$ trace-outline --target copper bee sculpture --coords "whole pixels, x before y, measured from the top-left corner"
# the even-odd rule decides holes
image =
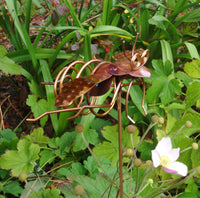
[[[76,111],[75,115],[74,115],[66,119],[73,119],[80,115],[85,115],[91,112],[97,116],[104,116],[108,114],[112,109],[117,98],[118,119],[119,141],[119,156],[120,188],[119,192],[121,198],[123,197],[123,183],[122,160],[121,126],[121,87],[129,86],[126,93],[125,107],[126,113],[127,118],[134,124],[135,124],[134,120],[128,115],[128,102],[130,90],[132,85],[142,84],[143,88],[143,92],[142,107],[146,115],[147,113],[144,107],[145,86],[143,78],[148,78],[152,75],[149,70],[145,65],[149,57],[149,50],[139,49],[135,49],[136,41],[138,36],[137,34],[135,41],[132,51],[127,51],[121,52],[113,56],[114,62],[109,62],[96,59],[93,59],[85,63],[85,62],[77,60],[62,69],[58,74],[54,82],[55,104],[56,107],[65,107],[62,109],[46,112],[40,116],[34,119],[26,119],[29,121],[35,121],[46,115],[54,113],[59,113],[69,111]],[[98,96],[103,95],[108,92],[113,87],[113,96],[109,104],[97,104],[98,100]],[[99,113],[94,110],[96,108],[107,108],[107,110],[102,113]],[[86,69],[90,71],[90,75],[84,76],[82,74]],[[130,83],[123,84],[123,79],[131,79]],[[78,71],[75,66],[78,64],[83,66]],[[89,65],[96,63],[97,65],[94,69]],[[73,74],[76,78],[71,78]],[[87,109],[89,110],[87,112],[83,111]]]

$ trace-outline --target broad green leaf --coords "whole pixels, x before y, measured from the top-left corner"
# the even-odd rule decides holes
[[[116,125],[114,126],[107,126],[103,128],[102,132],[103,136],[107,141],[105,141],[102,143],[101,143],[94,147],[93,151],[94,151],[95,156],[100,157],[104,157],[110,161],[113,167],[114,166],[115,166],[118,160],[119,156],[118,157],[119,152],[118,141],[118,126]],[[128,134],[122,127],[122,147],[124,148],[126,147],[131,148],[131,140],[129,132]],[[136,146],[138,144],[139,140],[138,134],[138,130],[132,134],[133,138],[132,136],[134,146]]]
[[[85,135],[85,138],[88,144],[96,145],[99,141],[98,136],[98,132],[97,134],[96,130],[92,129],[90,129],[86,132],[88,133],[83,134]],[[73,151],[76,152],[80,150],[83,150],[87,148],[86,144],[84,143],[80,133],[79,132],[76,136],[76,137],[73,144]]]
[[[191,22],[200,21],[200,8],[196,8],[198,9],[191,10],[186,14],[185,15],[178,18],[177,17],[178,22],[180,20],[183,22]]]
[[[28,140],[33,143],[37,143],[40,147],[46,147],[48,143],[49,138],[46,136],[44,136],[44,132],[43,128],[35,128],[31,134],[29,135],[24,136],[24,138]]]
[[[157,25],[155,26],[163,30],[166,30],[166,24],[164,23],[168,22],[167,18],[164,17],[160,15],[157,15],[153,16],[153,17],[149,19],[149,23],[155,25]]]
[[[200,81],[195,81],[191,83],[188,87],[186,93],[186,107],[188,108],[195,104],[197,101],[198,100],[200,99]]]
[[[184,70],[188,75],[189,76],[193,78],[200,78],[200,60],[192,60],[192,62],[187,62],[184,67]]]
[[[86,176],[75,175],[71,177],[73,178],[73,179],[84,187],[84,189],[86,189],[89,194],[91,198],[100,197],[102,194],[104,198],[105,197],[114,198],[116,197],[117,190],[116,187],[112,186],[113,187],[109,190],[110,191],[106,190],[110,184],[110,181],[106,180],[104,177],[98,176],[94,179],[91,178]],[[91,184],[95,184],[96,185],[91,185]],[[102,193],[106,192],[105,193],[105,194]]]
[[[185,85],[187,87],[188,86],[191,81],[192,83],[192,80],[185,72],[179,71],[175,73],[175,77],[176,77],[182,81]]]
[[[191,43],[185,42],[185,44],[187,47],[190,54],[193,60],[194,59],[200,59],[200,58],[199,54],[195,45]]]
[[[75,137],[76,137],[76,132],[68,132],[64,133],[61,137],[57,137],[55,138],[49,139],[49,147],[52,148],[56,149],[54,153],[62,159],[64,159],[66,157],[66,153],[68,153],[69,152]]]
[[[174,62],[171,48],[170,43],[165,40],[161,40],[160,43],[161,41],[162,56],[163,62],[165,65],[168,60],[171,64],[172,68],[174,68],[173,60]]]
[[[0,59],[5,56],[6,56],[7,52],[7,50],[3,47],[5,46],[0,45]]]
[[[46,164],[48,163],[51,164],[54,160],[56,157],[56,156],[53,151],[54,150],[45,150],[45,149],[41,151],[40,154],[40,162],[39,162],[41,167]]]
[[[15,63],[14,61],[10,59],[6,56],[2,56],[4,57],[0,57],[0,71],[1,69],[4,73],[14,75],[20,75],[21,73],[20,66],[16,64]]]
[[[34,117],[38,117],[39,116],[47,111],[49,111],[49,106],[48,102],[44,99],[40,99],[39,101],[35,95],[29,95],[26,102],[28,106],[30,106],[32,111],[34,115]],[[40,119],[40,122],[41,126],[44,126],[48,118],[49,117],[45,116],[44,117]]]
[[[138,149],[139,153],[140,151],[141,153],[140,157],[144,160],[148,160],[151,159],[151,150],[153,150],[154,146],[151,144],[145,141],[143,141],[140,145]]]
[[[104,35],[114,35],[120,37],[126,38],[128,39],[132,39],[133,37],[133,35],[127,31],[123,29],[113,26],[105,25],[100,25],[102,26],[97,26],[89,32],[93,38],[94,37]]]
[[[153,60],[152,63],[152,65],[155,70],[154,70],[151,72],[152,76],[151,75],[150,82],[152,79],[152,86],[147,90],[147,94],[146,99],[150,102],[158,102],[160,97],[161,102],[165,105],[175,98],[175,94],[181,93],[181,87],[178,80],[175,79],[172,66],[169,61],[165,61],[167,62],[163,65],[162,61],[158,60]]]
[[[15,196],[15,197],[19,197],[21,193],[23,190],[23,188],[22,188],[20,183],[18,182],[14,182],[12,183],[8,184],[10,185],[6,185],[3,187],[3,191],[6,195],[8,193]]]
[[[11,169],[11,172],[13,176],[19,176],[19,174],[23,172],[28,173],[32,170],[33,170],[33,166],[32,162],[34,162],[39,158],[38,153],[39,155],[40,148],[37,144],[33,144],[30,142],[24,139],[22,140],[20,140],[17,146],[17,152],[16,150],[12,150],[8,151],[0,157],[0,165],[2,169]]]
[[[3,129],[5,130],[0,130],[0,155],[6,152],[6,150],[7,150],[10,149],[8,150],[16,149],[17,143],[18,143],[18,139],[15,133],[11,131],[13,130],[10,129]]]

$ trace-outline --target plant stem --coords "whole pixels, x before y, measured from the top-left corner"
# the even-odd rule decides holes
[[[118,115],[118,134],[119,150],[119,169],[120,185],[120,198],[123,198],[123,169],[122,154],[122,138],[121,123],[121,88],[118,93],[117,105]]]

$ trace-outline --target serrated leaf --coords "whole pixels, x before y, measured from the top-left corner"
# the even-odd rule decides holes
[[[110,161],[112,166],[115,166],[119,158],[118,139],[118,125],[114,125],[116,126],[107,126],[103,128],[102,132],[103,136],[107,141],[103,141],[105,142],[99,144],[95,147],[94,147],[93,151],[96,157],[97,155],[98,159],[100,157],[104,157]],[[126,147],[131,148],[131,140],[129,132],[128,134],[122,127],[122,147],[124,148]],[[139,140],[138,134],[138,130],[132,134],[133,138],[132,137],[133,141],[134,146],[136,146],[138,144]]]
[[[158,60],[155,60],[151,62],[155,70],[153,71],[152,72],[152,76],[151,78],[152,82],[152,86],[147,90],[147,94],[146,99],[150,102],[158,102],[159,97],[163,105],[165,105],[174,99],[175,95],[181,92],[181,87],[178,80],[176,80],[173,73],[173,69],[171,64],[167,61],[166,60],[166,64],[163,65],[162,61]]]
[[[26,104],[31,107],[31,109],[34,115],[34,117],[37,117],[42,114],[49,110],[49,106],[47,101],[43,99],[41,99],[37,101],[37,97],[34,95],[29,95],[27,99]],[[47,115],[46,117],[45,115],[44,117],[40,119],[40,123],[42,127],[43,127],[48,119]]]
[[[188,108],[195,104],[197,101],[198,100],[200,99],[200,81],[194,81],[193,83],[188,86],[186,93],[186,107]]]
[[[192,62],[187,62],[184,67],[184,70],[188,75],[189,76],[193,78],[200,78],[200,60],[192,60]]]
[[[13,176],[19,176],[19,174],[23,172],[28,173],[32,170],[33,170],[33,166],[32,162],[36,161],[39,157],[38,155],[40,150],[40,148],[39,146],[28,141],[24,139],[22,140],[20,140],[17,146],[18,151],[10,150],[12,151],[8,151],[0,157],[0,165],[2,169],[11,169],[11,172]]]
[[[24,138],[28,140],[33,143],[37,143],[40,147],[45,147],[48,143],[49,138],[46,136],[44,136],[44,132],[43,128],[35,128],[31,134],[29,135],[24,136]]]

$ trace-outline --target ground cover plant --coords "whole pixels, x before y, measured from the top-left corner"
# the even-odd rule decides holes
[[[136,49],[148,49],[150,53],[149,58],[145,66],[149,68],[151,74],[151,78],[145,78],[146,94],[144,106],[148,113],[146,117],[141,106],[143,91],[140,85],[131,86],[128,107],[129,116],[136,122],[134,127],[126,117],[125,98],[127,91],[127,87],[122,88],[122,136],[123,158],[123,197],[200,197],[200,150],[199,146],[200,118],[199,112],[200,104],[200,80],[199,34],[200,6],[198,1],[175,0],[165,1],[123,1],[106,0],[102,1],[36,0],[6,0],[0,2],[0,26],[1,30],[0,61],[1,78],[0,105],[1,130],[0,135],[0,197],[120,197],[119,193],[120,185],[119,181],[118,126],[117,110],[114,106],[107,116],[99,118],[92,114],[79,116],[71,120],[67,120],[74,112],[66,112],[43,117],[37,122],[27,122],[27,118],[34,118],[48,111],[56,110],[54,103],[55,98],[53,84],[57,74],[62,68],[77,60],[89,61],[95,57],[104,60],[113,62],[113,55],[124,50],[132,50],[138,32],[139,37],[136,43]],[[109,91],[98,99],[100,104],[108,103],[113,96]],[[13,114],[21,115],[17,120],[13,119]],[[81,65],[74,66],[79,70]],[[71,71],[72,78],[76,75]],[[83,75],[88,75],[87,70]],[[125,83],[131,82],[127,79]]]

